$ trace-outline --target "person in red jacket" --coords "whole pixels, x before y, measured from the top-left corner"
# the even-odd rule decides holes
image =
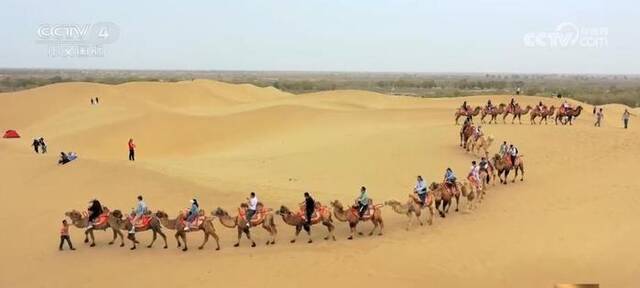
[[[133,139],[130,139],[128,143],[129,153],[129,160],[131,161],[135,161],[135,150],[136,146],[133,141]]]

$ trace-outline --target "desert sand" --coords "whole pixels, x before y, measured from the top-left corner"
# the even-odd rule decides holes
[[[0,225],[4,230],[0,245],[3,264],[0,270],[0,287],[252,287],[551,287],[556,283],[599,283],[604,287],[638,287],[640,283],[640,234],[638,227],[640,196],[640,119],[632,116],[630,130],[621,129],[622,105],[606,105],[603,127],[594,129],[590,105],[582,104],[586,109],[573,126],[529,125],[528,114],[521,124],[484,125],[485,133],[494,135],[493,152],[502,141],[514,142],[526,159],[525,181],[491,187],[484,202],[471,213],[451,211],[446,219],[437,218],[433,225],[404,230],[406,218],[384,207],[385,235],[346,240],[348,229],[346,223],[336,222],[337,242],[323,240],[326,230],[320,226],[313,226],[313,243],[289,243],[294,231],[278,218],[278,244],[266,248],[267,232],[260,228],[252,230],[259,247],[250,248],[245,238],[239,248],[232,247],[237,233],[215,222],[223,250],[215,252],[211,241],[203,251],[195,249],[203,237],[199,232],[189,234],[190,251],[177,250],[173,232],[166,230],[170,249],[140,247],[137,251],[107,245],[112,232],[97,232],[97,247],[90,248],[82,242],[83,232],[71,227],[71,237],[78,250],[58,252],[59,229],[65,210],[86,208],[88,200],[98,197],[107,207],[129,211],[135,204],[135,197],[141,193],[152,210],[166,210],[172,218],[196,196],[207,213],[220,206],[232,212],[251,190],[269,207],[297,206],[306,190],[324,204],[336,199],[349,203],[355,198],[361,185],[366,185],[374,201],[405,200],[419,174],[429,182],[441,180],[445,168],[452,167],[460,177],[466,174],[474,157],[458,147],[458,126],[454,126],[453,113],[463,100],[478,106],[490,99],[495,103],[508,102],[508,95],[437,99],[391,96],[359,91],[334,91],[295,95],[268,88],[200,80],[176,83],[130,83],[116,86],[84,83],[64,83],[18,92],[0,94],[0,130],[17,129],[22,139],[0,139]],[[31,139],[41,135],[48,141],[48,155],[36,155],[30,146]],[[56,165],[59,151],[76,151],[81,158],[65,166]],[[136,163],[127,161],[127,140],[133,136],[138,146]],[[559,105],[557,98],[519,97],[521,104],[547,103]],[[144,245],[150,238],[150,232],[138,235]],[[100,97],[100,105],[89,105],[90,97]],[[371,223],[359,225],[359,231],[369,231]]]

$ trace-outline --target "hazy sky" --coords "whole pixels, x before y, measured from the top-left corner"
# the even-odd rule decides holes
[[[341,1],[281,0],[123,1],[65,1],[1,0],[0,5],[0,67],[27,68],[186,69],[221,70],[271,70],[439,72],[606,73],[640,73],[640,1],[552,0],[468,0],[417,1],[399,0],[347,0]],[[117,25],[119,33],[107,29],[102,36],[115,41],[99,47],[85,37],[78,43],[65,43],[64,49],[88,48],[105,53],[99,57],[62,57],[56,42],[38,43],[59,25],[81,26],[109,21]],[[56,29],[58,34],[69,40],[68,30]]]

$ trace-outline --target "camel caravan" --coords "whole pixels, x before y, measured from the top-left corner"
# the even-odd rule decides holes
[[[558,108],[552,106],[548,107],[541,102],[533,108],[529,105],[523,108],[512,98],[509,104],[501,103],[495,107],[489,99],[485,107],[477,106],[474,108],[466,104],[466,100],[461,107],[457,109],[454,114],[455,120],[457,126],[460,118],[472,118],[479,115],[482,124],[497,124],[499,116],[502,116],[502,123],[507,123],[507,117],[511,116],[511,123],[514,124],[516,119],[522,124],[521,118],[529,114],[530,125],[540,124],[544,121],[546,125],[549,118],[553,118],[556,126],[559,122],[564,125],[568,124],[572,126],[572,121],[580,115],[583,108],[581,106],[573,107],[566,101]]]
[[[234,216],[220,207],[207,215],[195,198],[190,201],[191,207],[178,212],[175,217],[170,217],[166,212],[159,210],[154,213],[148,209],[141,196],[137,197],[137,206],[126,216],[119,210],[112,211],[95,199],[91,201],[87,211],[72,210],[65,213],[75,228],[84,229],[85,241],[91,247],[96,246],[94,232],[111,230],[113,239],[107,244],[112,245],[119,239],[119,247],[125,246],[125,232],[131,245],[131,250],[135,250],[140,243],[136,238],[136,233],[147,231],[152,232],[152,240],[146,247],[152,248],[159,235],[162,239],[164,250],[168,247],[167,238],[163,229],[172,230],[178,248],[188,251],[188,236],[202,233],[202,241],[197,249],[203,249],[211,237],[215,242],[215,250],[220,250],[219,237],[214,226],[216,221],[226,228],[235,229],[237,233],[235,247],[239,247],[243,235],[249,241],[252,248],[257,246],[251,235],[251,229],[260,226],[270,234],[265,245],[275,245],[278,232],[275,218],[281,218],[284,223],[294,228],[294,234],[290,242],[295,243],[301,231],[305,230],[309,238],[307,243],[312,243],[311,234],[311,226],[320,224],[328,229],[324,240],[337,240],[334,234],[337,222],[344,222],[349,228],[349,240],[362,233],[357,231],[358,224],[369,221],[374,225],[367,235],[382,235],[384,230],[383,207],[388,206],[396,213],[406,215],[408,219],[406,230],[411,228],[414,217],[421,227],[424,223],[421,216],[425,210],[427,224],[432,226],[436,212],[444,219],[456,202],[454,211],[458,213],[461,199],[466,199],[465,212],[470,212],[485,198],[487,189],[496,184],[496,179],[506,186],[511,169],[515,172],[512,182],[520,175],[520,181],[524,181],[524,162],[516,147],[503,142],[498,153],[489,159],[489,150],[494,140],[493,136],[485,136],[480,126],[474,126],[470,118],[466,118],[460,133],[461,146],[469,152],[479,154],[480,162],[472,161],[472,166],[465,179],[459,180],[451,168],[447,168],[442,181],[434,181],[429,184],[419,175],[416,184],[406,201],[389,200],[382,203],[376,203],[368,197],[367,187],[361,187],[359,196],[352,205],[345,205],[337,200],[331,201],[328,206],[314,200],[308,192],[304,193],[304,202],[300,203],[298,209],[291,209],[282,205],[276,212],[259,201],[255,192],[251,192],[246,201],[240,204]]]

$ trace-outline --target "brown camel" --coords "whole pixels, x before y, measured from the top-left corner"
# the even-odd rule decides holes
[[[470,117],[476,116],[479,114],[482,109],[480,106],[477,106],[473,111],[469,111],[461,108],[457,109],[454,115],[455,115],[455,124],[458,125],[458,121],[460,117],[465,116],[463,117],[467,117],[472,116]]]
[[[481,123],[485,124],[484,120],[486,116],[490,115],[491,117],[488,123],[489,124],[493,123],[497,123],[497,116],[503,114],[506,104],[502,103],[497,107],[493,107],[493,109],[489,110],[485,107],[482,111],[481,118]]]
[[[84,233],[85,235],[84,243],[89,243],[89,237],[91,238],[91,242],[90,247],[95,247],[95,238],[93,232],[95,230],[100,230],[104,231],[109,228],[111,228],[113,232],[113,239],[108,244],[113,245],[117,237],[120,236],[121,242],[120,247],[124,247],[124,237],[120,230],[117,228],[114,229],[110,224],[109,212],[107,207],[102,207],[105,212],[102,217],[107,217],[107,219],[103,219],[96,224],[89,228],[88,215],[84,215],[80,212],[76,210],[65,212],[65,215],[71,219],[73,225],[78,228],[81,229],[87,228]]]
[[[471,124],[467,124],[467,125],[462,127],[460,133],[460,146],[464,149],[468,149],[467,142],[472,136],[475,130],[475,126]]]
[[[458,212],[459,210],[459,204],[462,187],[458,181],[453,187],[449,187],[443,183],[432,182],[429,187],[429,189],[433,194],[435,202],[435,206],[438,211],[439,215],[444,218],[448,212],[450,207],[452,204],[452,199],[455,198],[456,200],[456,207],[455,211]]]
[[[487,136],[483,135],[477,138],[473,137],[469,137],[466,150],[476,154],[483,150],[485,157],[489,158],[488,157],[488,151],[492,143],[493,143],[494,137],[491,135]]]
[[[521,181],[523,181],[524,175],[524,161],[522,155],[517,156],[515,165],[512,165],[509,154],[503,157],[496,153],[493,159],[493,165],[497,171],[498,176],[500,180],[500,183],[507,184],[507,178],[509,174],[510,170],[515,169],[515,174],[512,182],[516,182],[515,181],[518,175],[518,171],[522,172],[521,173]],[[504,180],[502,176],[502,175],[504,175]]]
[[[551,106],[550,108],[541,110],[537,109],[537,108],[532,110],[530,116],[530,120],[531,124],[541,124],[541,123],[544,119],[546,125],[548,117],[553,115],[555,111],[555,107]],[[536,117],[540,117],[540,121],[537,123],[535,121]]]
[[[516,104],[516,105],[512,111],[509,109],[506,110],[503,116],[503,123],[507,122],[505,120],[508,114],[511,113],[513,116],[512,121],[513,125],[516,118],[518,119],[520,124],[522,124],[521,121],[521,116],[528,114],[529,112],[532,108],[530,105],[527,105],[525,109],[523,109],[518,105],[520,104]]]
[[[134,230],[136,233],[151,230],[153,233],[153,237],[151,243],[146,248],[151,248],[156,240],[158,234],[163,238],[164,244],[163,248],[165,249],[169,246],[167,244],[166,235],[162,231],[162,226],[159,218],[152,214],[153,213],[148,212],[143,215],[143,224],[147,220],[146,224],[140,226],[131,223],[133,216],[128,217],[123,219],[123,215],[124,216],[120,210],[115,210],[110,214],[109,224],[110,222],[111,227],[118,227],[118,231],[119,230],[131,231],[132,225],[136,225]],[[132,243],[131,250],[136,250],[136,244],[140,243],[135,239],[135,233],[128,232],[128,238]]]
[[[255,227],[260,225],[269,232],[271,239],[266,242],[266,245],[275,244],[275,239],[277,235],[277,229],[275,223],[273,214],[271,209],[264,208],[263,204],[258,202],[257,211],[258,211],[252,218],[249,225],[247,225],[247,221],[243,215],[241,216],[242,209],[247,208],[246,203],[242,203],[239,211],[239,215],[235,216],[230,216],[226,211],[221,208],[217,208],[211,215],[218,217],[222,225],[228,228],[237,228],[237,242],[233,247],[239,247],[241,237],[244,233],[252,243],[251,247],[255,247],[256,243],[251,239],[250,232],[250,227]]]
[[[219,239],[218,235],[216,233],[213,223],[213,218],[204,216],[204,210],[200,210],[198,217],[205,218],[197,222],[198,226],[190,226],[188,230],[185,229],[186,223],[185,212],[180,212],[175,219],[169,219],[168,214],[162,211],[157,211],[155,216],[159,218],[161,223],[165,228],[176,231],[175,235],[178,249],[182,246],[180,239],[185,243],[182,251],[188,251],[187,238],[187,232],[203,231],[204,235],[204,239],[202,244],[197,248],[202,250],[208,241],[210,236],[213,237],[216,242],[216,250],[220,250]]]
[[[369,200],[369,207],[368,211],[364,214],[362,218],[360,217],[356,208],[352,207],[345,210],[344,206],[337,200],[330,203],[333,208],[334,214],[336,219],[342,222],[348,222],[350,229],[350,235],[347,239],[352,240],[355,232],[356,232],[356,227],[359,222],[370,221],[372,222],[374,226],[372,230],[370,231],[369,236],[373,235],[374,231],[379,227],[379,235],[383,234],[384,225],[383,220],[381,214],[381,208],[385,205],[373,205],[371,200]],[[357,234],[362,235],[362,232]]]
[[[580,115],[582,110],[582,106],[577,106],[576,108],[572,108],[560,109],[556,112],[555,121],[556,126],[558,124],[558,120],[559,118],[564,126],[567,122],[571,125],[572,125],[572,118],[576,118]],[[562,120],[567,116],[567,120]]]
[[[394,200],[390,200],[385,202],[385,206],[391,206],[393,211],[399,214],[403,214],[407,216],[408,220],[406,229],[409,230],[411,226],[412,222],[412,215],[414,215],[418,222],[420,226],[423,226],[424,224],[420,218],[422,213],[422,209],[427,208],[429,209],[429,213],[427,215],[427,223],[432,226],[433,220],[435,203],[433,197],[430,195],[428,195],[425,205],[422,205],[421,201],[416,195],[412,193],[409,197],[408,201],[404,204],[398,201]]]
[[[279,210],[276,214],[280,215],[285,223],[292,226],[295,226],[295,237],[289,242],[295,243],[300,232],[303,228],[307,233],[309,237],[308,243],[312,243],[310,228],[306,223],[305,214],[302,212],[293,212],[285,206],[281,206]],[[313,225],[320,223],[328,228],[328,235],[323,239],[327,240],[331,239],[336,240],[335,235],[333,234],[335,227],[331,216],[331,212],[328,207],[321,206],[319,202],[315,202],[317,208],[312,217],[310,224]]]

